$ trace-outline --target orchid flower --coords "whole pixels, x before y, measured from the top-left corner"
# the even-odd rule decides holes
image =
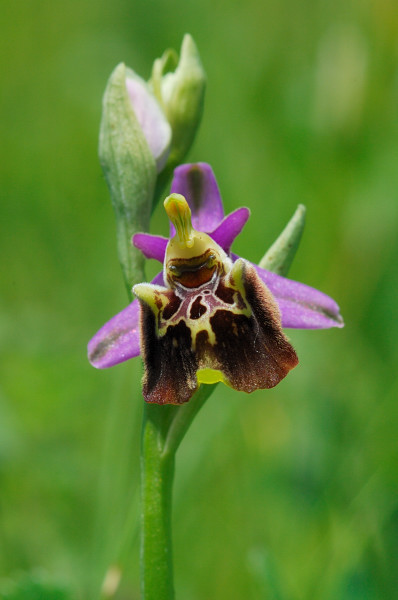
[[[175,170],[170,195],[165,202],[165,208],[171,222],[170,239],[145,233],[134,234],[132,242],[146,257],[155,259],[163,264],[163,269],[150,284],[137,284],[133,289],[137,299],[106,323],[89,342],[88,353],[91,364],[98,368],[106,368],[142,354],[145,366],[144,397],[147,402],[180,404],[189,400],[201,383],[223,382],[239,390],[250,392],[256,389],[274,387],[299,361],[282,328],[318,329],[343,326],[338,305],[327,295],[306,285],[275,274],[231,253],[230,247],[250,216],[248,208],[240,208],[225,217],[218,187],[211,167],[203,163],[181,165]]]

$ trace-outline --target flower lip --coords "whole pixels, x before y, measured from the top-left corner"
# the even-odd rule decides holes
[[[143,381],[143,394],[146,401],[161,404],[180,404],[188,402],[201,383],[215,383],[214,377],[209,379],[209,372],[202,369],[210,369],[213,377],[217,371],[221,373],[217,378],[235,389],[249,393],[254,390],[275,387],[298,362],[297,355],[282,330],[277,304],[268,289],[264,286],[252,265],[242,258],[234,263],[230,262],[221,276],[215,278],[216,285],[208,284],[192,289],[183,288],[175,289],[143,283],[133,287],[141,305],[141,347],[145,369]]]

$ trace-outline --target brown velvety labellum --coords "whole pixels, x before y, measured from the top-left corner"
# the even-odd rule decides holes
[[[212,280],[210,276],[208,285],[204,284],[200,291],[183,287],[177,292],[163,288],[148,287],[148,291],[153,290],[154,300],[150,305],[142,301],[142,340],[145,371],[143,382],[144,397],[146,401],[162,404],[182,404],[190,399],[198,387],[197,372],[204,369],[219,371],[222,375],[222,380],[238,390],[250,393],[257,389],[271,388],[278,384],[298,362],[297,355],[282,330],[279,311],[274,299],[251,265],[240,258],[228,274]],[[199,274],[207,263],[201,258],[190,263],[188,273],[200,280]],[[214,271],[217,267],[213,264],[206,272]]]

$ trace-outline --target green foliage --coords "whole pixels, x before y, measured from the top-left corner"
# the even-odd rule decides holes
[[[197,417],[177,456],[174,520],[177,599],[323,600],[395,599],[398,582],[398,488],[397,449],[398,411],[396,291],[398,287],[397,170],[398,141],[396,59],[398,18],[395,2],[323,3],[306,0],[228,2],[107,0],[33,3],[24,0],[3,5],[0,42],[7,65],[2,77],[0,247],[2,258],[0,332],[0,578],[11,578],[16,570],[30,571],[38,565],[75,590],[78,600],[96,599],[108,567],[118,565],[124,572],[116,599],[138,599],[138,462],[141,413],[139,360],[99,373],[86,363],[85,342],[127,301],[116,252],[114,217],[97,155],[101,100],[108,75],[121,60],[149,79],[152,61],[167,47],[178,48],[186,30],[194,36],[207,74],[208,88],[201,128],[189,158],[212,163],[228,211],[247,204],[253,214],[234,250],[258,261],[301,202],[308,208],[306,229],[289,276],[324,290],[340,302],[347,327],[342,331],[289,332],[301,363],[276,389],[245,396],[220,386]],[[167,225],[162,210],[155,212],[150,231],[166,235]],[[156,267],[148,265],[148,280]]]
[[[16,581],[7,581],[0,584],[0,597],[4,600],[72,600],[72,597],[64,587],[59,585],[46,582],[42,576],[34,575],[24,575]]]

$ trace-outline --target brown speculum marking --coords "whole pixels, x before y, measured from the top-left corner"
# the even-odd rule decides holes
[[[190,289],[198,288],[211,280],[219,265],[216,255],[212,249],[209,249],[200,256],[189,259],[172,259],[168,262],[167,267],[168,274],[172,281]]]
[[[224,302],[232,305],[234,302],[235,290],[230,287],[227,287],[222,279],[220,279],[219,283],[215,291],[215,295]]]
[[[207,310],[206,306],[201,303],[202,297],[200,294],[194,301],[191,306],[190,311],[190,315],[189,313],[190,318],[195,320],[200,318],[201,316],[205,314]]]
[[[171,295],[170,293],[170,298],[169,302],[165,307],[163,310],[163,318],[167,320],[171,318],[178,310],[182,302],[182,301],[178,296],[173,293]]]

